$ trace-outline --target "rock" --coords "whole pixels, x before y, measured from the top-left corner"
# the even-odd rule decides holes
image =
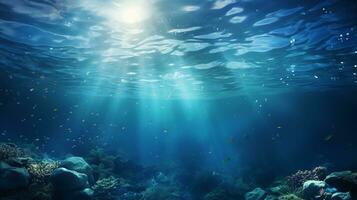
[[[150,185],[146,190],[142,192],[142,200],[182,200],[183,198],[178,188],[172,185]]]
[[[315,199],[315,197],[319,197],[319,196],[323,195],[324,191],[327,186],[325,182],[323,181],[310,180],[305,182],[304,181],[303,188],[303,194],[306,199]]]
[[[208,193],[212,191],[218,187],[221,183],[221,181],[222,181],[220,176],[212,173],[204,172],[205,173],[200,173],[195,176],[193,181],[192,182],[191,187],[192,195],[197,199],[199,199]]]
[[[274,195],[267,195],[265,199],[263,200],[278,200],[278,197]]]
[[[94,185],[95,182],[93,174],[93,170],[91,166],[81,157],[70,157],[61,162],[60,168],[61,167],[63,167],[67,169],[77,171],[77,172],[86,174],[88,178],[89,183],[91,186]]]
[[[260,188],[256,188],[250,192],[246,193],[245,196],[245,200],[264,200],[267,195],[267,192]]]
[[[30,176],[27,170],[24,168],[11,167],[11,166],[3,162],[0,162],[0,190],[4,191],[5,190],[12,190],[26,187],[29,184]]]
[[[129,191],[130,192],[127,192],[122,195],[121,195],[119,199],[122,200],[137,200],[142,198],[142,195],[139,193],[137,193]]]
[[[327,187],[324,191],[325,191],[324,196],[323,194],[324,199],[329,200],[331,200],[332,195],[337,192],[338,192],[336,188],[331,187]]]
[[[331,200],[352,200],[351,196],[349,192],[344,193],[342,192],[336,192],[338,193],[334,193],[331,198]]]
[[[74,193],[67,199],[70,200],[89,200],[93,199],[94,191],[92,189],[88,188],[85,189]]]
[[[204,196],[203,200],[232,200],[243,199],[244,197],[244,193],[242,193],[235,187],[228,184],[223,184],[218,187]]]
[[[293,194],[286,194],[288,195],[283,195],[278,198],[278,200],[304,200],[300,198]]]
[[[337,189],[333,187],[329,187],[325,189],[326,194],[327,193],[331,193],[332,194],[337,192]]]
[[[350,171],[343,171],[339,172],[336,172],[332,173],[325,178],[325,182],[331,186],[336,188],[339,191],[344,192],[348,192],[350,191],[356,194],[357,190],[357,173],[353,173]]]
[[[84,188],[86,189],[76,191],[68,192],[64,192],[58,193],[58,191],[55,197],[55,200],[92,200],[93,198],[94,192],[93,190],[89,188]],[[104,197],[103,199],[105,199]]]
[[[52,174],[50,178],[50,180],[54,187],[54,190],[59,191],[75,191],[82,190],[89,187],[87,175],[82,173],[77,172],[72,170],[69,170],[65,168],[57,168]]]
[[[277,196],[278,196],[288,193],[286,192],[290,190],[289,189],[287,185],[283,185],[284,184],[280,185],[277,186],[273,187],[272,187],[267,190],[268,192]]]

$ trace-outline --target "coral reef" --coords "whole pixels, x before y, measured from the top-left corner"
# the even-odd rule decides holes
[[[312,170],[300,170],[290,176],[287,177],[287,182],[290,187],[294,188],[298,188],[302,186],[304,182],[305,182],[308,180],[324,180],[325,176],[326,178],[327,169],[324,167],[320,167],[317,167]]]
[[[12,143],[0,143],[0,161],[5,161],[11,158],[24,157],[25,157],[25,151],[22,149],[17,147],[17,145]]]
[[[113,175],[114,175],[115,163],[116,156],[109,155],[105,153],[103,149],[99,148],[97,149],[92,149],[89,153],[85,158],[85,160],[86,160],[90,163],[93,170],[94,179],[96,180],[109,177]]]
[[[327,176],[326,175],[327,169],[322,167],[318,167],[312,170],[299,171],[296,173],[281,180],[275,182],[266,190],[259,188],[247,193],[245,199],[249,199],[256,200],[260,199],[269,200],[334,200],[340,199],[349,200],[356,198],[355,193],[357,186],[357,174],[350,171],[334,172]]]
[[[99,179],[93,187],[94,193],[94,198],[98,200],[115,200],[117,197],[119,191],[118,191],[120,183],[119,179],[112,176],[109,176],[111,177]]]
[[[55,169],[59,168],[60,164],[60,162],[59,161],[45,160],[46,161],[41,161],[32,163],[30,164],[26,167],[31,176],[31,181],[32,183],[41,184],[47,184],[51,175]]]
[[[116,155],[112,155],[100,149],[95,149],[83,157],[68,157],[63,160],[53,160],[41,158],[39,153],[27,152],[13,144],[0,144],[0,152],[1,156],[0,165],[0,200],[7,200],[126,200],[234,200],[238,199],[255,200],[350,200],[356,198],[357,174],[351,171],[334,172],[326,177],[326,168],[318,167],[312,170],[299,171],[287,177],[278,179],[266,185],[257,185],[257,182],[252,182],[242,176],[238,177],[228,177],[214,172],[206,171],[188,172],[190,178],[183,178],[178,167],[167,168],[143,167],[129,160],[124,159]],[[12,179],[16,176],[22,179]]]

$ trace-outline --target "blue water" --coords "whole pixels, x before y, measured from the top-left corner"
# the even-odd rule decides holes
[[[355,87],[356,31],[355,1],[277,1],[263,6],[264,1],[256,0],[237,1],[233,0],[203,1],[150,1],[146,3],[139,2],[111,1],[18,1],[1,1],[1,67],[16,79],[42,83],[64,89],[64,93],[78,93],[88,95],[141,97],[146,96],[164,98],[188,98],[203,97],[212,98],[260,93],[271,93],[301,90],[325,90],[346,87]],[[133,7],[140,13],[144,12],[136,24],[125,18],[136,17],[120,14]]]
[[[176,167],[189,171],[192,175],[199,171],[206,171],[230,177],[252,176],[259,183],[265,183],[300,169],[308,169],[321,165],[338,170],[357,170],[357,143],[356,128],[357,96],[357,2],[353,0],[266,1],[262,0],[103,0],[0,0],[0,141],[34,145],[40,151],[51,157],[63,157],[69,154],[82,155],[92,149],[101,148],[132,160],[144,166]]]

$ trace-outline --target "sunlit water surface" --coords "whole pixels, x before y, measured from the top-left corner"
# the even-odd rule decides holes
[[[268,94],[299,90],[304,91],[328,90],[342,88],[355,87],[357,83],[357,57],[356,2],[351,0],[347,1],[328,0],[324,1],[278,1],[268,2],[261,0],[186,0],[174,1],[162,0],[140,1],[85,0],[71,1],[43,0],[0,0],[0,67],[5,78],[22,84],[30,90],[62,90],[66,93],[75,93],[100,96],[179,98],[214,98],[241,95],[249,95],[253,93]]]

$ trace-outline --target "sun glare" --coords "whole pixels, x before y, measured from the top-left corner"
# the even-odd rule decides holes
[[[126,24],[136,24],[144,21],[150,17],[150,8],[145,2],[141,1],[136,1],[138,2],[133,2],[116,5],[119,7],[117,18],[118,16],[118,20]]]

